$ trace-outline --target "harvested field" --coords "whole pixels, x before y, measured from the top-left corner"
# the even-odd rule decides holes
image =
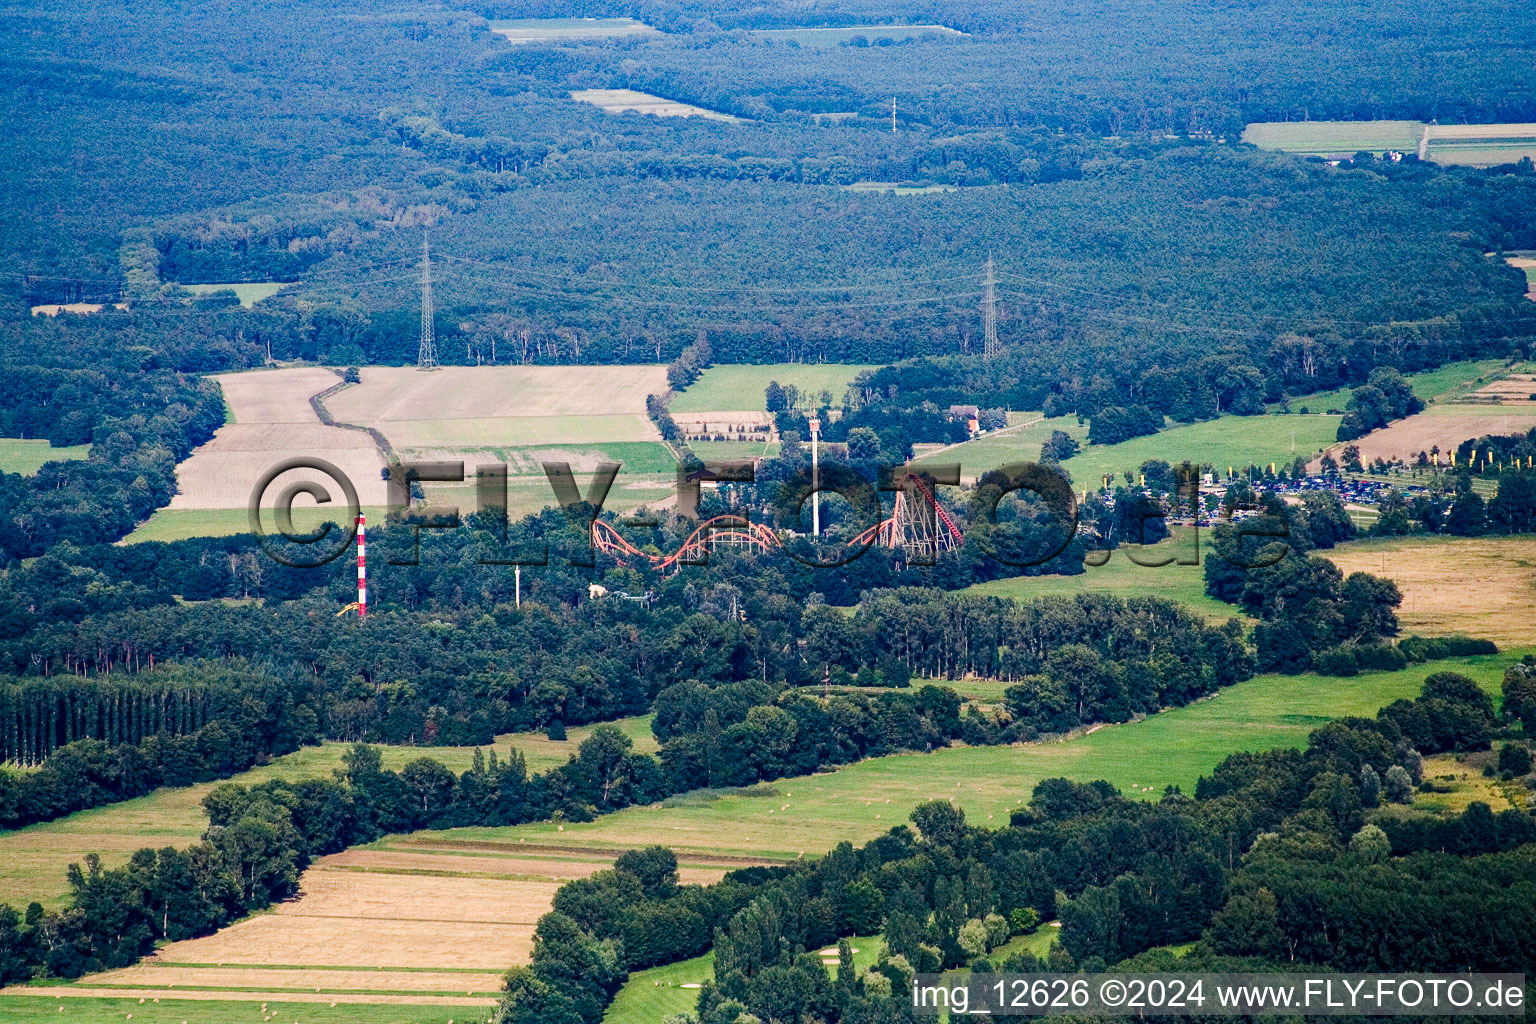
[[[562,884],[610,867],[612,856],[572,854],[546,847],[540,856],[510,844],[414,845],[403,839],[401,849],[358,848],[318,860],[302,877],[300,897],[207,937],[168,944],[138,965],[90,976],[70,988],[75,996],[173,991],[179,996],[251,1001],[318,997],[339,1003],[384,1003],[419,999],[489,1005],[501,989],[504,970],[529,959],[534,928]],[[680,866],[683,882],[710,884],[738,865],[705,861]]]
[[[369,367],[361,370],[362,383],[328,398],[326,406],[338,421],[379,428],[397,449],[458,449],[470,452],[496,446],[525,446],[660,441],[659,435],[646,415],[646,395],[666,391],[665,368],[659,365],[585,366],[446,367],[428,374],[411,367]]]
[[[91,987],[175,989],[183,994],[192,986],[203,989],[264,989],[271,993],[281,990],[320,992],[366,989],[415,993],[436,990],[452,995],[493,994],[501,988],[501,975],[495,972],[419,971],[389,973],[362,969],[296,968],[188,967],[159,963],[158,958],[133,967],[105,972],[91,978]]]
[[[1522,373],[1512,373],[1505,377],[1487,384],[1465,396],[1460,402],[1467,404],[1510,406],[1536,408],[1536,374]]]
[[[511,19],[493,20],[489,22],[489,30],[516,45],[562,40],[582,40],[627,37],[654,37],[662,34],[651,26],[631,18],[550,18],[546,19]]]
[[[959,186],[939,184],[911,185],[892,182],[870,181],[860,181],[843,186],[843,190],[853,192],[886,193],[901,196],[940,194],[958,190]]]
[[[305,455],[330,461],[351,478],[363,505],[382,506],[387,500],[380,474],[385,464],[373,440],[364,432],[325,425],[320,421],[308,399],[340,382],[336,374],[323,368],[307,367],[255,371],[217,376],[233,419],[177,468],[178,491],[168,507],[171,511],[246,508],[253,487],[274,464],[292,456]],[[274,495],[294,480],[309,479],[325,484],[324,475],[296,470],[275,480],[269,492]],[[344,501],[332,482],[329,488],[336,502]],[[312,506],[308,498],[301,497],[295,507]]]
[[[696,116],[712,120],[739,122],[740,118],[725,113],[704,108],[629,89],[588,89],[574,91],[570,94],[573,100],[595,105],[610,113],[631,112],[661,116]]]
[[[1536,158],[1536,122],[1468,125],[1430,125],[1425,130],[1422,157],[1438,163],[1484,167],[1516,163],[1523,158]]]
[[[57,316],[61,313],[84,314],[96,313],[102,311],[107,305],[103,303],[67,303],[63,304],[49,304],[35,305],[30,308],[31,315]],[[119,310],[127,309],[124,303],[116,303],[112,307]]]
[[[778,440],[769,413],[743,410],[723,410],[719,411],[674,414],[673,419],[687,440],[719,440],[741,442],[750,442],[760,445]]]
[[[1536,538],[1529,536],[1475,538],[1419,537],[1357,541],[1323,553],[1344,572],[1365,571],[1395,580],[1404,595],[1398,614],[1404,630],[1429,635],[1463,634],[1486,638],[1503,645],[1529,643],[1532,636],[1531,608],[1536,605]]]
[[[1434,405],[1425,411],[1391,423],[1352,442],[1359,447],[1362,461],[1368,464],[1379,458],[1390,460],[1413,460],[1437,445],[1442,453],[1452,450],[1463,441],[1489,435],[1508,435],[1526,432],[1536,425],[1536,402],[1519,403],[1499,404],[1496,411],[1487,405],[1465,404]],[[1341,444],[1333,446],[1336,458]]]

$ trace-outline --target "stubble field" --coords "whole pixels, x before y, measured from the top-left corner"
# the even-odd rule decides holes
[[[1524,536],[1468,538],[1438,537],[1383,538],[1359,541],[1322,553],[1347,574],[1358,570],[1393,579],[1404,594],[1398,614],[1404,630],[1429,635],[1463,634],[1491,639],[1502,645],[1530,643],[1532,636],[1532,608],[1536,606],[1536,537]]]

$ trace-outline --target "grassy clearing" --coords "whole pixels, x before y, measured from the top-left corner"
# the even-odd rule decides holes
[[[1171,538],[1157,545],[1115,550],[1103,566],[1085,566],[1084,574],[1068,576],[1057,575],[1007,578],[974,585],[967,592],[1025,600],[1043,596],[1095,592],[1109,593],[1119,597],[1152,596],[1174,600],[1215,622],[1223,622],[1233,617],[1242,617],[1235,607],[1205,596],[1203,567],[1193,560],[1209,556],[1209,538],[1192,529],[1177,528]],[[1156,567],[1139,565],[1132,561],[1128,550],[1143,562],[1156,563],[1171,557],[1176,560],[1172,564]]]
[[[118,543],[128,544],[149,541],[171,542],[196,537],[223,537],[251,532],[248,513],[246,509],[167,509],[161,508]],[[336,511],[295,503],[293,519],[296,530],[312,530],[327,521],[337,521]],[[369,523],[383,522],[387,511],[384,507],[370,506],[362,509]],[[269,512],[263,520],[269,530],[273,529]]]
[[[625,89],[586,89],[574,91],[570,94],[572,99],[578,102],[593,104],[610,113],[632,112],[657,116],[701,117],[710,120],[738,122],[742,119],[732,115],[635,90]]]
[[[1091,446],[1063,464],[1078,487],[1098,488],[1107,474],[1123,480],[1122,473],[1136,474],[1143,462],[1157,458],[1174,465],[1186,460],[1199,464],[1210,464],[1223,473],[1227,468],[1290,462],[1298,456],[1313,457],[1335,441],[1340,417],[1327,415],[1261,415],[1253,416],[1226,416],[1219,419],[1170,428],[1158,433],[1107,446]]]
[[[819,395],[823,390],[831,393],[834,405],[839,404],[848,386],[860,372],[876,368],[869,364],[832,364],[781,363],[777,364],[722,364],[707,368],[696,382],[675,396],[669,408],[673,413],[694,413],[724,411],[766,411],[765,389],[770,382],[796,386],[802,394]]]
[[[1009,426],[954,446],[947,446],[915,453],[915,461],[939,464],[960,464],[962,479],[976,478],[988,471],[1012,463],[1039,460],[1043,443],[1057,430],[1065,431],[1083,445],[1087,444],[1087,424],[1080,424],[1075,415],[1046,418],[1040,412],[1009,412]]]
[[[1258,122],[1248,125],[1241,140],[1263,148],[1310,155],[1352,154],[1361,150],[1377,153],[1393,150],[1416,153],[1425,126],[1422,121],[1367,121]]]
[[[45,439],[0,438],[0,472],[30,476],[36,474],[43,464],[54,461],[70,461],[87,459],[90,449],[89,445],[54,447]]]
[[[1490,379],[1496,378],[1505,372],[1505,362],[1502,358],[1453,362],[1432,370],[1407,375],[1406,379],[1415,395],[1430,404],[1452,400],[1473,390]],[[1353,387],[1342,387],[1327,391],[1311,393],[1290,399],[1291,410],[1299,412],[1304,406],[1310,413],[1322,413],[1330,410],[1345,411],[1353,391]]]
[[[750,35],[757,39],[780,41],[793,41],[802,46],[817,47],[833,47],[860,37],[872,42],[883,39],[899,40],[930,35],[952,38],[966,37],[970,34],[946,26],[935,24],[918,25],[872,25],[835,27],[751,30]]]
[[[712,951],[700,957],[633,973],[613,1001],[603,1019],[603,1024],[654,1024],[670,1014],[691,1014],[695,1012],[699,995],[698,986],[714,978],[714,957]],[[850,937],[855,969],[862,972],[875,964],[883,947],[883,938],[878,935]],[[836,956],[822,955],[835,978]]]
[[[779,442],[737,441],[690,441],[689,448],[702,459],[747,459],[772,457],[778,454],[780,447]]]
[[[660,36],[658,29],[629,17],[615,18],[578,18],[510,19],[493,20],[488,23],[489,30],[516,45],[566,39],[587,39],[642,36]]]
[[[860,181],[843,186],[843,190],[853,192],[887,193],[900,196],[913,195],[925,195],[949,192],[958,190],[958,186],[937,184],[921,185],[906,185],[894,182],[868,181]]]
[[[9,1024],[106,1024],[131,1020],[135,1024],[245,1024],[270,1018],[258,1010],[256,1001],[117,998],[72,998],[41,996],[0,996],[0,1015]],[[343,1004],[331,1007],[323,1003],[285,1003],[273,1001],[268,1005],[279,1014],[271,1020],[304,1024],[448,1024],[451,1020],[466,1024],[487,1019],[468,1007]]]
[[[24,907],[31,900],[58,907],[66,894],[65,867],[90,852],[99,852],[109,867],[125,862],[130,854],[143,846],[188,845],[198,840],[208,825],[200,801],[219,781],[186,787],[161,789],[143,797],[80,812],[61,819],[0,833],[0,902]],[[297,780],[329,776],[340,769],[349,744],[335,742],[304,748],[228,780],[248,786],[273,779]],[[523,753],[531,773],[562,765],[591,731],[591,726],[572,727],[565,742],[550,741],[539,733],[509,734],[498,737],[493,747],[503,758],[514,748]],[[456,772],[466,771],[472,763],[474,747],[416,747],[380,746],[385,766],[397,770],[418,757],[434,758]],[[624,719],[615,723],[633,741],[636,751],[654,752],[659,748],[650,730],[650,715]]]
[[[689,794],[653,806],[632,808],[583,824],[540,823],[507,828],[467,828],[381,841],[379,849],[445,839],[506,844],[555,843],[570,849],[617,850],[660,842],[685,853],[793,859],[826,851],[844,839],[859,844],[906,820],[912,807],[925,800],[952,797],[974,823],[1001,826],[1043,777],[1063,776],[1081,781],[1106,779],[1132,797],[1155,800],[1169,783],[1189,789],[1231,752],[1303,745],[1309,732],[1334,716],[1371,715],[1395,698],[1415,696],[1428,673],[1450,669],[1467,673],[1496,694],[1504,669],[1524,652],[1516,650],[1493,656],[1449,660],[1393,673],[1365,673],[1353,678],[1265,675],[1230,688],[1204,701],[1127,724],[1105,727],[1064,740],[1009,747],[951,748],[920,755],[898,755],[873,759],[834,771],[740,790]]]
[[[218,291],[233,291],[243,307],[249,308],[255,304],[277,293],[289,284],[281,282],[238,282],[234,283],[223,283],[180,285],[183,289],[195,295],[209,294]]]

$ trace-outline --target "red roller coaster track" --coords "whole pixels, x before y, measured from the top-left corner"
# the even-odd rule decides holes
[[[900,478],[893,515],[860,533],[849,543],[849,547],[866,547],[877,542],[892,548],[904,548],[910,557],[915,551],[930,555],[959,546],[963,540],[961,530],[935,497],[925,482],[914,472]],[[666,570],[685,564],[698,564],[705,560],[708,551],[717,546],[749,547],[761,552],[782,547],[782,542],[771,529],[738,516],[722,515],[704,521],[688,536],[676,552],[666,556],[647,554],[622,537],[612,525],[595,519],[590,530],[594,547],[623,563],[630,559],[644,559],[656,568]],[[915,510],[911,508],[910,490],[915,490],[922,508]]]
[[[659,569],[669,569],[675,566],[703,561],[709,550],[719,545],[753,548],[761,552],[781,547],[780,539],[768,528],[736,516],[724,515],[706,520],[688,536],[676,552],[666,556],[652,555],[642,551],[626,540],[607,522],[595,519],[592,526],[593,546],[623,562],[628,558],[643,558]]]

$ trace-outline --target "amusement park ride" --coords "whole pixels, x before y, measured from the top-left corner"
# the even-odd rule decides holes
[[[959,547],[963,539],[959,527],[937,501],[925,481],[913,472],[899,478],[892,515],[858,534],[847,545],[852,548],[863,548],[876,544],[903,551],[909,562],[930,564],[939,553]],[[633,559],[643,559],[659,570],[674,571],[682,565],[705,563],[709,551],[719,547],[746,547],[762,552],[782,547],[782,541],[772,529],[737,515],[720,515],[702,522],[671,555],[646,553],[622,537],[610,523],[595,519],[591,528],[594,547],[623,563]]]
[[[963,541],[961,530],[936,499],[928,484],[914,472],[898,477],[893,513],[848,541],[848,548],[864,549],[875,544],[902,551],[909,564],[931,564],[940,553],[959,547]],[[659,570],[674,572],[684,565],[706,564],[708,552],[718,547],[747,547],[763,553],[784,546],[775,531],[737,515],[721,515],[703,521],[670,556],[645,552],[621,536],[612,524],[595,518],[590,530],[594,547],[624,564],[643,559]],[[356,614],[360,619],[367,615],[366,536],[365,516],[359,515],[356,521],[357,570],[357,600],[342,607],[335,615]],[[654,590],[638,596],[615,590],[613,596],[650,604],[655,598]],[[588,596],[594,599],[611,595],[607,588],[593,583]],[[521,605],[521,566],[517,570],[517,605]]]

